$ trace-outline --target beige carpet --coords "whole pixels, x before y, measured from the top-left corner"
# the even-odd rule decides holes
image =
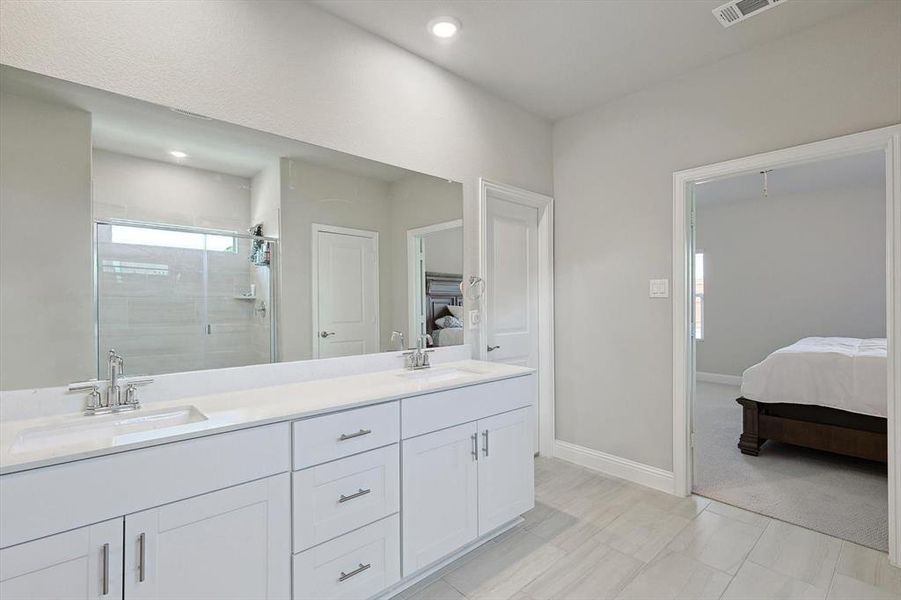
[[[741,428],[741,411],[734,399],[740,395],[738,387],[699,382],[695,402],[695,458],[694,491],[700,495],[886,552],[888,546],[887,507],[887,474],[885,465],[768,441],[762,447],[758,457],[742,455],[736,447]]]

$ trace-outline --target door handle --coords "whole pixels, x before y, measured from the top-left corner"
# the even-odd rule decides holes
[[[138,563],[138,582],[145,582],[146,568],[145,566],[146,562],[145,548],[146,550],[146,535],[142,532],[138,537],[139,550]]]
[[[490,352],[500,348],[502,346],[498,345],[493,345],[495,346],[488,345],[487,347],[487,351]]]
[[[485,457],[489,457],[489,429],[485,429],[482,434],[484,441],[483,452]]]
[[[324,330],[320,332],[320,337],[324,339],[329,337],[335,335],[335,332],[330,332]]]
[[[108,595],[109,593],[110,574],[109,567],[110,550],[109,543],[104,543],[102,550],[102,595]]]
[[[478,461],[479,456],[478,449],[478,434],[474,432],[471,436],[472,444],[472,448],[471,453],[473,457],[473,460]]]

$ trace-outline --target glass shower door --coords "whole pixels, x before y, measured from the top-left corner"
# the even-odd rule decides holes
[[[98,378],[106,377],[105,356],[110,349],[116,349],[126,360],[127,375],[149,375],[265,363],[272,361],[272,325],[269,267],[254,265],[250,259],[252,238],[218,232],[138,224],[96,223]]]

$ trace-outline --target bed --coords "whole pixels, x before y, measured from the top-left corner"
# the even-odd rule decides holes
[[[460,287],[462,280],[462,274],[425,272],[425,293],[426,303],[425,310],[426,332],[433,338],[432,346],[451,346],[463,344],[463,330],[462,321],[463,297]],[[444,322],[446,317],[455,317],[459,322],[459,327],[441,327],[437,323]],[[452,322],[456,319],[446,319],[448,323]]]
[[[881,462],[887,462],[887,346],[885,338],[867,339],[828,337],[809,337],[772,353],[761,362],[747,369],[742,376],[741,395],[736,401],[742,406],[743,429],[737,446],[743,454],[757,456],[764,442],[771,440]]]

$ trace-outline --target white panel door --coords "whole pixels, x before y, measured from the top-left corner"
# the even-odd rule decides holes
[[[379,351],[378,297],[378,261],[377,238],[369,236],[317,231],[317,295],[318,331],[313,332],[318,342],[318,356],[324,358],[374,353]]]
[[[489,193],[486,200],[486,244],[487,304],[486,309],[488,361],[539,368],[538,331],[538,209],[504,200]],[[537,418],[534,428],[534,448],[538,447]],[[537,414],[537,387],[534,399]]]
[[[123,520],[119,518],[13,546],[0,550],[0,597],[4,600],[114,600],[122,598],[122,542]]]
[[[479,536],[483,535],[512,520],[534,507],[534,456],[532,441],[531,406],[491,417],[478,421],[480,452],[478,472],[479,504]]]
[[[128,600],[171,598],[186,600],[205,599],[215,600],[236,599],[257,600],[290,597],[290,476],[285,473],[268,478],[199,496],[127,516],[125,523],[125,596]]]
[[[407,576],[471,542],[478,536],[478,447],[476,423],[469,423],[402,441],[403,494],[402,519],[403,574]]]

